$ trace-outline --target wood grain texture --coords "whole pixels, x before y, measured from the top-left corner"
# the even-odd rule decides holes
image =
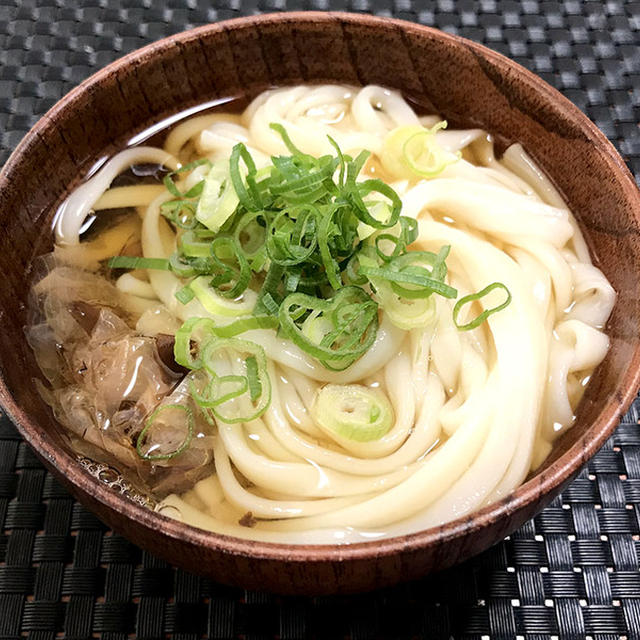
[[[227,583],[282,592],[316,594],[369,590],[454,564],[482,550],[507,535],[551,501],[608,438],[635,395],[640,378],[640,278],[640,195],[624,164],[608,141],[580,111],[544,82],[508,59],[475,44],[422,26],[370,16],[305,12],[247,18],[207,26],[163,40],[121,59],[90,78],[57,104],[26,137],[0,174],[0,218],[4,232],[0,237],[0,312],[4,328],[0,335],[0,401],[39,456],[81,502],[97,513],[108,524],[139,545],[180,566]],[[22,334],[31,260],[58,204],[100,155],[111,153],[133,135],[164,116],[213,98],[256,93],[267,86],[317,82],[378,83],[393,87],[443,114],[454,126],[480,126],[492,132],[502,145],[519,140],[557,183],[580,222],[595,258],[620,295],[609,325],[612,348],[596,372],[579,409],[576,425],[562,438],[542,469],[508,498],[465,519],[405,537],[342,547],[290,546],[243,541],[207,533],[158,516],[114,493],[79,467],[63,446],[64,438],[30,381],[38,372]]]

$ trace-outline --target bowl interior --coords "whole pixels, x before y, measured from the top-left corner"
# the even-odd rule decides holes
[[[0,369],[5,387],[0,390],[0,399],[42,457],[60,468],[69,465],[53,420],[31,381],[39,374],[23,336],[32,255],[48,249],[50,224],[57,205],[99,157],[121,148],[133,136],[164,117],[205,102],[234,95],[253,95],[269,86],[338,81],[356,85],[379,84],[395,88],[433,112],[442,114],[455,127],[481,127],[492,133],[502,147],[517,140],[550,175],[580,222],[595,260],[620,295],[609,324],[611,350],[593,377],[578,411],[576,425],[562,437],[544,466],[517,492],[520,499],[539,502],[541,493],[555,491],[604,441],[633,396],[638,382],[640,307],[640,207],[637,189],[617,154],[599,131],[572,105],[535,76],[485,48],[432,30],[406,23],[363,16],[305,13],[247,19],[198,29],[155,44],[114,63],[67,96],[32,131],[11,158],[0,177],[0,217],[5,231],[0,236],[0,307],[4,326],[0,336]],[[126,500],[118,497],[110,506]]]

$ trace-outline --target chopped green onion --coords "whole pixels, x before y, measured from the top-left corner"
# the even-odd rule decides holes
[[[271,293],[267,292],[261,299],[261,303],[272,316],[277,315],[279,310],[279,306],[274,299]]]
[[[402,270],[395,271],[389,268],[375,268],[361,267],[359,272],[368,277],[380,278],[391,282],[411,284],[417,285],[424,288],[417,297],[427,297],[423,294],[425,290],[429,294],[433,292],[437,293],[447,298],[455,298],[457,295],[457,290],[442,282],[431,277],[426,269],[419,267],[406,267]]]
[[[214,265],[214,276],[211,283],[218,291],[221,296],[232,299],[238,298],[247,288],[251,275],[251,268],[246,258],[233,238],[226,236],[219,236],[212,241],[210,245],[211,258]],[[233,265],[234,260],[237,266]]]
[[[414,173],[424,177],[434,177],[443,171],[445,167],[456,161],[462,156],[450,153],[441,148],[435,138],[436,131],[447,127],[447,121],[442,121],[435,124],[432,128],[417,132],[413,134],[405,140],[402,149],[404,160]]]
[[[374,276],[370,276],[370,281],[374,291],[374,298],[379,302],[380,306],[393,324],[399,328],[407,330],[415,328],[428,326],[435,318],[435,303],[431,295],[418,299],[408,299],[400,297],[393,289],[391,283],[383,279],[379,279]],[[361,266],[372,268],[377,262],[365,251],[361,251],[358,255],[358,260]],[[425,290],[428,294],[431,290]]]
[[[137,439],[136,450],[139,456],[144,460],[153,461],[169,460],[177,456],[187,449],[192,439],[193,433],[193,416],[190,408],[186,406],[177,404],[167,404],[159,407],[150,415]],[[177,444],[156,442],[151,441],[154,431],[160,427],[156,426],[162,422],[162,418],[167,421],[165,413],[178,411],[186,414],[180,419],[187,422],[184,426],[186,433],[183,439]],[[172,429],[162,431],[164,436],[166,431],[173,436],[176,426],[172,424]],[[170,450],[165,452],[165,445],[170,445]]]
[[[401,225],[401,237],[402,237],[405,249],[417,239],[419,233],[417,220],[413,218],[405,216],[400,216],[399,221]]]
[[[251,316],[251,317],[239,319],[227,325],[222,325],[212,328],[213,334],[221,338],[230,338],[250,330],[261,329],[273,329],[277,328],[278,324],[277,318],[273,316]]]
[[[330,143],[336,151],[338,157],[340,170],[338,180],[338,187],[340,188],[344,187],[345,182],[346,168],[347,161],[338,144],[331,136],[327,136]]]
[[[203,366],[199,357],[193,357],[194,348],[199,348],[203,342],[212,337],[221,338],[231,338],[247,331],[259,329],[275,329],[278,325],[277,318],[269,316],[254,316],[243,318],[226,325],[218,325],[210,318],[193,317],[184,322],[180,329],[176,332],[174,344],[174,358],[177,363],[186,368],[194,370],[199,369]]]
[[[185,322],[176,335],[174,350],[175,361],[192,370],[188,377],[190,393],[194,401],[204,413],[206,418],[210,420],[209,411],[219,420],[229,423],[246,422],[257,418],[268,409],[271,399],[271,384],[268,373],[266,355],[263,348],[253,342],[227,337],[219,337],[222,332],[232,333],[229,327],[216,327],[214,322],[207,318],[191,318]],[[235,374],[219,375],[219,369],[229,357],[243,356],[245,375]],[[260,325],[259,320],[255,325],[235,326],[237,333]],[[192,355],[197,350],[197,356]]]
[[[247,373],[247,377],[250,396],[252,402],[254,402],[258,399],[262,392],[262,387],[258,375],[258,364],[255,356],[251,356],[245,359],[245,366]]]
[[[172,272],[181,278],[189,278],[204,273],[208,273],[211,268],[211,264],[209,260],[205,258],[190,258],[175,252],[169,257],[169,266]]]
[[[194,197],[200,194],[203,184],[199,183],[190,189],[189,192],[185,193],[180,192],[172,178],[179,174],[191,171],[199,166],[207,164],[211,166],[211,162],[207,159],[203,158],[187,164],[174,171],[171,172],[164,177],[163,182],[166,188],[171,194],[177,198],[183,198]]]
[[[202,409],[211,409],[237,398],[246,393],[249,388],[248,379],[244,376],[230,375],[220,376],[216,376],[215,372],[208,372],[214,376],[202,392],[198,389],[192,378],[190,381],[190,390],[195,402]]]
[[[176,291],[174,295],[177,300],[182,304],[186,304],[192,300],[195,296],[195,294],[188,284],[177,291]]]
[[[243,143],[238,143],[233,147],[230,159],[229,171],[233,187],[241,205],[250,211],[261,210],[260,202],[256,202],[254,190],[250,193],[241,174],[240,165],[241,159],[244,163],[248,172],[248,176],[256,175],[256,167],[251,155]]]
[[[391,213],[391,207],[387,202],[379,201],[373,201],[369,209],[369,214],[377,220],[381,222],[385,223],[390,219]],[[376,232],[376,228],[370,226],[360,220],[357,229],[358,238],[362,241],[366,240],[369,237]]]
[[[177,249],[168,260],[116,256],[109,261],[111,268],[149,268],[170,270],[184,282],[174,295],[184,305],[196,299],[213,318],[189,318],[176,333],[174,347],[175,362],[191,370],[187,379],[192,399],[210,424],[247,422],[262,416],[270,405],[272,392],[264,349],[255,343],[235,337],[256,329],[276,329],[328,369],[340,372],[353,364],[373,345],[377,334],[380,308],[398,328],[425,327],[435,319],[435,294],[453,300],[458,292],[446,282],[449,247],[444,245],[438,253],[408,250],[418,236],[418,221],[401,215],[402,201],[392,187],[377,178],[359,179],[370,154],[366,149],[354,157],[343,153],[334,139],[328,139],[336,153],[315,157],[297,148],[282,125],[275,123],[270,127],[279,134],[290,155],[272,156],[270,165],[258,170],[249,149],[242,143],[234,145],[228,162],[195,161],[167,175],[163,181],[172,198],[161,205],[161,212],[177,229]],[[339,442],[369,442],[381,438],[392,427],[393,411],[383,392],[356,385],[326,385],[319,393],[312,409],[321,428]],[[430,178],[458,157],[439,148],[434,136],[444,122],[432,128],[400,127],[387,136],[381,161],[391,175],[404,176],[409,172]],[[138,453],[147,460],[167,460],[187,449],[193,433],[193,416],[187,406],[165,405],[151,415],[137,441]],[[510,303],[511,295],[503,283],[493,283],[478,293],[460,299],[453,309],[454,322],[460,330],[470,330]],[[157,426],[171,407],[186,413],[186,438],[174,445],[149,444]],[[479,299],[497,287],[506,290],[507,300],[464,325],[458,325],[458,315],[465,304]],[[183,193],[175,176],[205,164],[210,168],[205,177]],[[219,323],[220,315],[233,320],[226,324]]]
[[[301,206],[294,210],[284,209],[276,215],[269,226],[266,237],[266,248],[268,256],[274,263],[288,267],[300,264],[307,261],[315,250],[317,245],[316,222],[319,213],[314,206]]]
[[[269,268],[265,277],[264,281],[257,298],[257,302],[253,312],[258,315],[266,311],[273,315],[277,314],[277,310],[279,306],[275,301],[274,295],[278,295],[277,290],[284,272],[284,268],[280,265],[272,263]]]
[[[359,254],[356,254],[350,258],[347,264],[345,271],[349,284],[356,285],[362,285],[367,283],[367,277],[360,273]]]
[[[169,261],[165,259],[155,258],[150,258],[127,256],[114,256],[109,259],[108,266],[113,269],[143,269],[166,270],[170,270]]]
[[[285,292],[290,293],[294,292],[297,290],[301,280],[301,272],[297,271],[289,270],[285,275]]]
[[[385,138],[381,159],[383,166],[388,173],[397,178],[418,176],[428,178],[434,177],[443,171],[446,166],[455,162],[461,157],[460,153],[455,154],[447,151],[437,143],[436,132],[447,127],[447,121],[440,121],[429,129],[417,125],[401,126],[391,131]]]
[[[222,226],[234,213],[239,203],[239,199],[231,180],[229,166],[227,162],[214,164],[205,178],[201,196],[198,202],[196,213],[197,220],[210,230],[215,232],[219,231]]]
[[[236,224],[234,232],[234,238],[238,246],[244,253],[248,259],[255,258],[263,252],[266,239],[266,229],[269,225],[269,218],[266,211],[245,212]]]
[[[304,156],[308,155],[302,152],[294,145],[289,136],[285,128],[281,124],[277,123],[270,123],[270,128],[278,133],[281,137],[287,149],[291,152],[293,156]]]
[[[196,206],[194,202],[190,200],[181,199],[166,202],[161,205],[161,212],[164,217],[177,227],[189,230],[194,229],[198,226],[198,221],[196,217]]]
[[[195,370],[202,368],[202,362],[198,355],[195,359],[192,354],[194,346],[199,346],[214,333],[216,326],[213,320],[209,318],[192,317],[185,321],[179,330],[175,333],[174,350],[174,358],[177,364],[189,369]]]
[[[331,246],[333,237],[337,232],[337,227],[333,221],[333,216],[340,210],[332,207],[325,215],[324,219],[319,223],[317,242],[321,258],[329,284],[336,290],[341,288],[342,284],[339,265],[331,250]]]
[[[362,288],[354,286],[348,286],[340,289],[333,298],[326,300],[300,293],[289,294],[280,306],[279,313],[280,325],[285,335],[304,351],[322,362],[324,366],[333,370],[343,370],[349,366],[370,348],[376,337],[378,325],[377,305]],[[322,323],[315,323],[315,329],[323,328],[313,334],[296,322],[307,313],[315,313],[318,318],[323,317]]]
[[[211,338],[205,342],[202,352],[202,362],[204,370],[212,377],[205,394],[196,394],[193,399],[202,407],[210,410],[218,420],[227,423],[249,422],[263,415],[270,405],[272,389],[267,369],[267,359],[263,348],[255,343],[235,338],[222,339],[218,338]],[[236,375],[218,376],[216,371],[220,356],[225,354],[232,355],[248,354],[244,360],[245,376]]]
[[[358,442],[371,442],[379,439],[389,431],[393,422],[393,410],[389,401],[384,393],[377,389],[354,384],[348,385],[328,384],[318,391],[312,407],[311,412],[315,422],[331,437],[336,437]]]
[[[180,235],[178,241],[180,252],[184,257],[191,258],[204,258],[210,256],[210,247],[213,237],[203,237],[194,230],[187,230]]]
[[[382,228],[388,228],[394,226],[397,222],[401,211],[402,203],[399,197],[391,187],[379,179],[370,179],[357,184],[354,178],[345,196],[352,205],[357,216],[362,222],[377,229]],[[363,198],[372,193],[378,193],[391,201],[391,207],[388,219],[384,221],[379,220],[371,214],[366,202]]]
[[[215,288],[210,285],[210,278],[204,275],[196,277],[191,283],[190,286],[196,297],[208,312],[214,315],[218,315],[230,317],[236,317],[250,314],[254,308],[257,299],[257,295],[252,289],[245,289],[241,295],[237,298],[232,300],[222,294]]]
[[[177,251],[169,258],[168,267],[180,278],[191,280],[174,294],[185,305],[195,297],[211,315],[234,318],[230,325],[186,323],[176,342],[176,360],[195,371],[203,372],[202,352],[212,340],[224,340],[256,328],[275,328],[330,370],[342,370],[354,363],[373,344],[377,332],[379,307],[395,325],[407,329],[428,325],[435,318],[435,294],[454,299],[458,292],[446,282],[448,246],[436,253],[408,250],[419,234],[417,220],[401,215],[402,202],[394,190],[380,179],[359,179],[370,153],[362,150],[355,158],[342,152],[335,140],[328,139],[336,153],[315,157],[297,148],[282,125],[275,123],[270,127],[279,134],[290,155],[273,155],[270,165],[258,170],[249,149],[241,143],[234,146],[228,163],[212,163],[205,179],[183,194],[169,174],[166,187],[175,198],[163,205],[163,214],[179,229]],[[429,130],[422,127],[399,127],[384,140],[399,155],[400,173],[435,170],[436,161],[452,158],[439,154],[434,134],[446,124],[441,123]],[[245,360],[248,396],[241,381],[209,372],[209,383],[194,390],[211,411],[221,397],[226,408],[234,401],[238,415],[247,415],[246,402],[257,394],[252,356]],[[192,162],[177,173],[198,166]]]
[[[465,296],[456,302],[453,311],[453,320],[455,325],[459,330],[464,331],[475,329],[486,320],[489,316],[502,310],[510,304],[512,297],[508,288],[502,282],[494,282],[489,285],[477,293]],[[469,322],[461,325],[458,322],[459,313],[463,306],[471,302],[478,300],[496,289],[501,289],[505,291],[507,296],[504,302],[492,308],[483,310],[476,318]]]
[[[391,259],[400,255],[404,248],[402,238],[389,233],[383,233],[376,235],[374,240],[376,252],[379,258],[385,262],[389,262]],[[382,243],[390,243],[394,249],[389,253],[384,251],[383,248]]]

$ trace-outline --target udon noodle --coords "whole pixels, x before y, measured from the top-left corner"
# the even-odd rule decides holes
[[[349,543],[414,532],[461,517],[508,495],[547,458],[555,439],[573,424],[575,410],[593,370],[606,355],[609,343],[604,328],[615,301],[615,292],[591,259],[579,227],[557,190],[518,143],[496,158],[492,140],[483,130],[446,130],[437,116],[419,116],[398,93],[383,88],[328,85],[273,89],[258,95],[241,114],[214,112],[188,117],[168,133],[162,147],[140,145],[124,150],[107,161],[66,200],[55,218],[55,251],[43,260],[44,276],[34,285],[35,317],[27,333],[47,382],[38,384],[77,452],[113,465],[138,487],[155,498],[158,512],[219,534],[283,543]],[[437,290],[425,300],[402,301],[371,274],[358,313],[371,308],[372,343],[349,361],[316,357],[320,338],[309,351],[299,345],[317,332],[326,339],[318,311],[308,313],[298,340],[271,323],[267,299],[265,318],[234,337],[245,346],[202,348],[215,365],[212,381],[228,390],[229,401],[195,402],[199,373],[174,361],[180,345],[190,353],[198,337],[179,328],[194,318],[210,318],[210,332],[256,314],[262,279],[272,261],[252,266],[251,285],[232,300],[188,287],[195,274],[148,266],[151,262],[111,262],[129,270],[108,269],[105,261],[113,256],[139,256],[165,263],[187,240],[177,217],[167,216],[167,201],[183,216],[181,200],[213,198],[219,210],[230,197],[230,213],[243,206],[232,180],[213,182],[213,169],[226,171],[238,142],[250,154],[256,173],[243,161],[239,178],[250,202],[259,176],[272,175],[277,157],[309,163],[341,153],[353,159],[363,150],[371,152],[356,181],[381,180],[399,197],[405,228],[414,230],[406,254],[430,256],[426,268]],[[366,214],[390,215],[390,192],[363,197]],[[357,242],[370,247],[385,230],[358,221]],[[366,271],[373,249],[359,258],[362,273],[385,274],[388,255]],[[338,314],[356,303],[344,297],[331,308]],[[281,286],[301,287],[292,269]],[[234,252],[220,253],[223,272]],[[342,295],[325,282],[314,289]],[[225,234],[225,221],[206,241]],[[369,337],[364,333],[351,347],[359,349]],[[232,390],[237,382],[251,402]],[[355,423],[365,412],[366,432]]]

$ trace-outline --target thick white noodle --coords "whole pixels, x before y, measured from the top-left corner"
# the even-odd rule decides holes
[[[452,152],[460,151],[479,138],[486,134],[482,129],[470,129],[468,130],[441,130],[436,133],[436,138],[439,145],[446,150]]]
[[[156,294],[153,288],[150,284],[135,277],[129,273],[125,273],[117,279],[116,284],[117,288],[122,292],[127,293],[151,300],[157,300]]]
[[[508,169],[531,185],[534,190],[544,202],[559,208],[566,208],[566,204],[558,191],[550,180],[518,142],[506,149],[502,159],[502,164]],[[574,234],[572,240],[572,246],[579,260],[584,263],[591,263],[589,251],[579,226],[574,217],[570,216],[570,221],[574,229]]]
[[[469,224],[502,240],[509,242],[522,235],[532,238],[538,238],[556,247],[561,247],[572,237],[573,229],[568,217],[568,212],[542,203],[531,197],[515,193],[493,185],[486,185],[455,179],[440,178],[422,182],[403,196],[403,214],[414,218],[425,209],[431,212],[444,213],[456,222]]]
[[[116,176],[136,164],[149,163],[165,166],[173,170],[179,168],[179,162],[174,156],[158,148],[141,146],[122,151],[109,160],[98,172],[74,191],[62,204],[56,213],[55,228],[55,235],[56,243],[74,245],[78,244],[80,231],[93,206],[108,188]]]

